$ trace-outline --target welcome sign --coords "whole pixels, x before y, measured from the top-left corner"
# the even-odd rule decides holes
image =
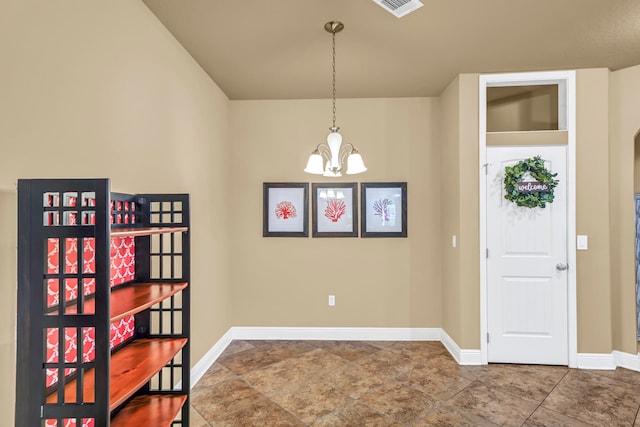
[[[531,182],[516,182],[516,186],[518,193],[524,194],[528,194],[540,192],[545,192],[549,191],[549,185],[542,182],[533,181]]]

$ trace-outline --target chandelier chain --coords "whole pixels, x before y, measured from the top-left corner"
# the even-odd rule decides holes
[[[332,34],[332,59],[333,57],[332,66],[332,93],[333,115],[333,128],[337,127],[336,126],[336,44],[335,40],[336,36],[335,30]]]

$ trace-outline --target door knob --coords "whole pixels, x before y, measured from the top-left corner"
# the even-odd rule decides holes
[[[560,271],[563,271],[568,269],[568,265],[564,263],[559,263],[556,265],[556,269]]]

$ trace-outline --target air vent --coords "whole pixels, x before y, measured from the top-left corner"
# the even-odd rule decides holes
[[[376,3],[394,15],[399,18],[405,15],[414,11],[423,6],[422,2],[418,0],[372,0]]]

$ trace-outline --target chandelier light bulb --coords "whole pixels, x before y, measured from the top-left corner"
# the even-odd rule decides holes
[[[366,171],[367,169],[361,156],[358,152],[354,149],[348,157],[347,160],[347,169],[346,174],[356,174],[361,173]]]
[[[316,149],[309,157],[307,165],[303,172],[314,174],[320,174],[320,175],[324,173],[323,163],[323,158],[319,151]]]

